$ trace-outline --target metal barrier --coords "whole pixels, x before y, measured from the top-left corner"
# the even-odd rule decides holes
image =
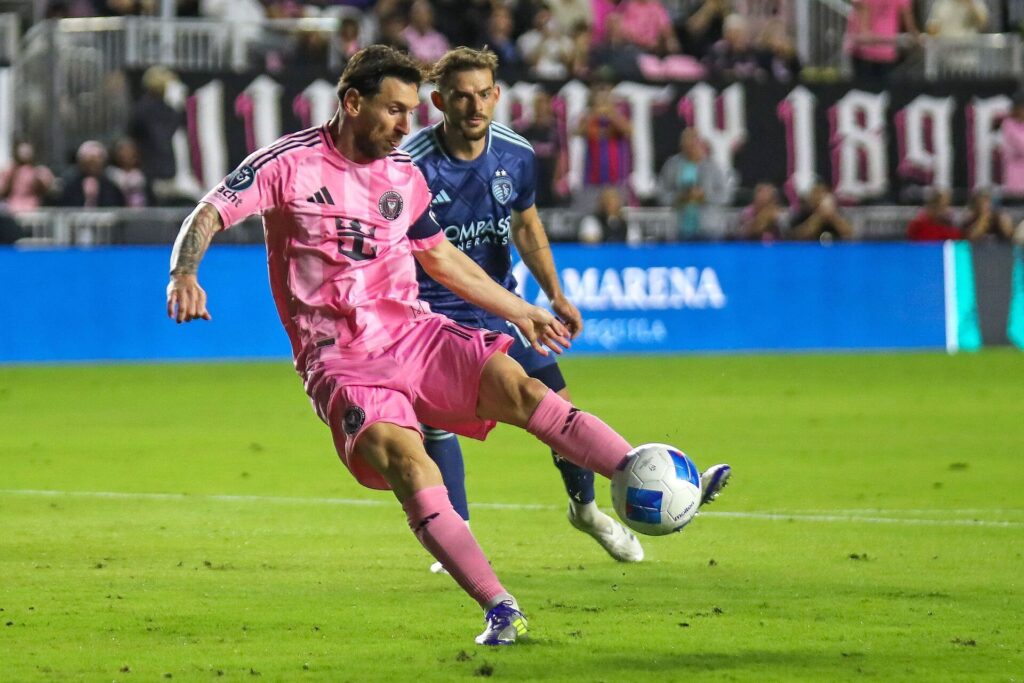
[[[160,64],[179,72],[242,70],[272,62],[284,67],[289,60],[305,62],[306,54],[298,49],[304,36],[317,35],[327,61],[323,66],[338,69],[331,41],[338,21],[334,19],[271,20],[260,24],[181,19],[170,22],[148,17],[107,17],[97,18],[52,20],[37,23],[26,33],[16,65],[17,111],[18,128],[35,144],[39,158],[52,167],[64,168],[68,151],[90,137],[105,137],[124,129],[130,111],[131,95],[124,70]]]
[[[100,209],[46,208],[14,216],[28,234],[19,244],[26,246],[84,246],[104,244],[154,244],[170,246],[190,208],[168,208]],[[842,212],[852,225],[855,238],[868,241],[887,241],[904,239],[908,222],[921,210],[916,207],[886,205],[880,206],[848,207]],[[644,242],[653,243],[675,242],[678,238],[678,218],[674,209],[666,207],[631,207],[624,210],[630,233],[640,235]],[[738,234],[741,207],[704,207],[701,213],[701,240],[717,241],[735,239]],[[563,242],[577,242],[579,224],[585,214],[575,209],[541,209],[541,217],[552,240]],[[216,236],[217,243],[258,244],[264,241],[262,226],[257,217]],[[1015,223],[1024,218],[1024,206],[1010,212]]]
[[[1020,35],[1007,33],[956,37],[929,36],[924,39],[924,76],[931,81],[954,78],[1002,78],[1019,77],[1024,71],[1022,60],[1022,43]]]
[[[0,65],[16,63],[18,53],[20,32],[18,15],[13,13],[2,13],[0,16]]]
[[[21,246],[55,247],[72,246],[89,246],[105,244],[154,244],[171,246],[183,221],[191,211],[191,207],[155,207],[153,208],[127,209],[42,208],[35,211],[17,214],[14,218],[28,234],[17,243]],[[260,219],[252,218],[218,235],[217,243],[263,243],[263,234]]]
[[[848,57],[844,48],[844,42],[849,16],[852,11],[852,4],[847,0],[798,0],[793,7],[793,22],[797,51],[804,65],[813,69],[824,69],[832,71],[836,75],[849,73]]]

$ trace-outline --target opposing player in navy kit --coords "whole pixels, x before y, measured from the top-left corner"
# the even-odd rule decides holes
[[[492,52],[461,47],[448,52],[434,67],[432,102],[445,116],[441,123],[417,132],[402,145],[425,176],[433,196],[431,209],[447,238],[508,290],[514,290],[517,284],[512,274],[510,248],[512,243],[550,300],[553,312],[561,318],[575,338],[583,328],[580,313],[562,292],[544,228],[535,207],[535,155],[528,141],[509,128],[491,121],[500,92],[494,77],[498,59]],[[435,310],[463,325],[508,333],[517,340],[508,352],[528,373],[568,400],[566,384],[553,355],[544,356],[531,348],[512,325],[461,299],[417,268],[421,297]],[[643,549],[634,535],[618,522],[599,510],[594,502],[594,473],[553,455],[569,496],[569,521],[576,528],[593,536],[616,561],[632,562],[643,560]],[[454,508],[464,519],[469,520],[461,449],[456,435],[425,426],[426,450],[440,468]],[[438,562],[432,568],[433,572],[445,571]]]

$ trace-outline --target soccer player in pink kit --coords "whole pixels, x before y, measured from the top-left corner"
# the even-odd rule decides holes
[[[406,56],[382,45],[361,49],[349,62],[338,85],[339,111],[326,125],[290,135],[248,157],[238,169],[205,197],[183,224],[172,253],[166,312],[179,323],[211,318],[196,272],[214,234],[255,212],[263,215],[271,287],[281,319],[291,340],[295,364],[318,416],[330,427],[339,456],[359,482],[371,488],[391,489],[402,505],[414,535],[485,611],[485,629],[475,642],[487,645],[511,644],[526,632],[526,620],[512,595],[502,586],[471,532],[450,503],[438,469],[423,448],[419,421],[481,440],[498,421],[524,428],[568,459],[610,478],[632,447],[601,420],[577,409],[533,378],[503,353],[513,341],[506,334],[458,326],[417,299],[414,257],[431,276],[466,299],[514,323],[539,352],[558,351],[568,344],[568,330],[554,316],[505,290],[447,240],[427,210],[430,197],[423,176],[405,153],[396,150],[418,105],[419,68]]]

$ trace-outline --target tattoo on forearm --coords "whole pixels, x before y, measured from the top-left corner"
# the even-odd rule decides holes
[[[211,207],[203,207],[194,212],[186,220],[175,242],[171,258],[171,275],[195,274],[202,259],[214,235],[220,227],[220,218],[216,210]]]

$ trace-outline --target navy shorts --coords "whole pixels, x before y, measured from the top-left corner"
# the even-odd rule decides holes
[[[497,316],[489,316],[471,326],[480,327],[507,334],[513,338],[514,342],[511,347],[507,350],[507,354],[521,365],[529,376],[538,379],[553,391],[558,392],[566,387],[566,383],[557,364],[556,355],[552,352],[545,356],[537,352],[527,341],[521,332],[516,326]],[[456,318],[457,322],[463,322]]]

